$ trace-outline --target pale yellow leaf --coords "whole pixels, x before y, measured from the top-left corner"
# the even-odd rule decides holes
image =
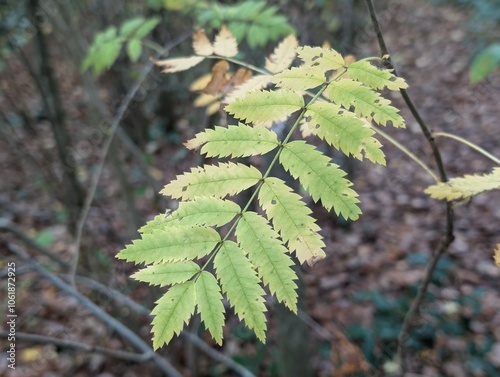
[[[193,48],[195,52],[197,55],[206,56],[212,55],[214,51],[214,48],[203,30],[198,30],[194,33],[193,38]]]
[[[246,94],[254,91],[259,90],[267,86],[270,82],[273,76],[269,75],[259,75],[251,78],[247,80],[237,87],[232,91],[224,98],[224,102],[228,104],[233,102],[237,99],[244,96]]]
[[[271,55],[266,59],[265,66],[268,71],[272,73],[277,73],[289,68],[296,56],[296,49],[298,46],[298,41],[294,35],[289,35],[279,44]]]
[[[496,247],[494,258],[496,265],[500,267],[500,242]]]
[[[182,71],[189,69],[194,66],[198,64],[205,59],[203,56],[193,56],[185,58],[174,58],[154,61],[155,64],[163,69],[162,72],[165,73],[170,73]]]
[[[213,46],[215,54],[226,57],[231,57],[235,56],[238,52],[237,41],[232,34],[229,29],[225,26],[223,26],[218,34],[215,39]]]
[[[208,84],[211,81],[212,75],[208,73],[194,80],[189,87],[189,90],[194,92],[198,91],[202,91]]]
[[[218,104],[218,97],[219,96],[202,93],[195,99],[193,105],[196,107],[203,107],[211,105],[215,103],[216,101]]]

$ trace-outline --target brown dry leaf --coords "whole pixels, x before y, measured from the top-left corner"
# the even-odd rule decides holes
[[[334,339],[332,348],[331,357],[332,364],[333,366],[332,377],[348,377],[353,375],[366,373],[369,369],[369,365],[365,359],[361,350],[350,342],[347,338],[335,325],[329,324],[328,330],[332,335]]]
[[[159,67],[163,68],[162,73],[170,73],[183,71],[189,69],[194,66],[198,64],[205,59],[203,56],[193,56],[185,58],[173,58],[171,59],[157,60],[153,62]]]
[[[357,61],[356,57],[354,55],[350,54],[349,55],[345,55],[344,58],[345,66],[347,67],[351,64]]]
[[[239,86],[240,85],[248,80],[252,77],[252,72],[249,70],[245,68],[239,68],[233,75],[231,78],[230,83],[233,87]]]
[[[229,78],[227,76],[230,67],[228,62],[225,60],[221,60],[214,65],[212,69],[212,76],[210,81],[204,89],[203,92],[207,94],[211,94],[214,95],[223,91],[223,90],[229,82]]]
[[[197,55],[208,56],[213,54],[214,50],[214,48],[203,30],[198,30],[194,33],[193,38],[193,43],[192,45],[194,50]]]
[[[283,40],[276,48],[270,56],[266,59],[265,66],[268,71],[274,74],[282,71],[289,68],[296,56],[296,51],[295,51],[298,46],[298,41],[294,35],[290,35]]]
[[[235,56],[238,52],[237,41],[232,34],[229,29],[225,26],[223,26],[220,31],[219,34],[215,37],[215,41],[213,45],[214,50],[215,54],[226,57],[231,57]]]

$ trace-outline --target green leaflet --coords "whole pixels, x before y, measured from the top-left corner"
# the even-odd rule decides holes
[[[156,305],[152,312],[155,317],[152,322],[153,342],[153,348],[156,350],[171,340],[175,334],[179,334],[187,323],[194,313],[196,303],[195,286],[194,281],[189,281],[184,283],[176,285],[171,288],[158,300]]]
[[[265,284],[269,286],[270,292],[295,313],[297,312],[297,286],[293,280],[297,280],[296,274],[291,267],[294,263],[287,253],[286,249],[278,238],[278,234],[269,224],[266,219],[254,212],[247,212],[242,215],[236,229],[236,236],[241,248],[247,253],[252,264],[257,267],[259,275]]]
[[[241,212],[239,205],[231,201],[221,199],[213,197],[198,197],[191,201],[183,202],[179,203],[179,207],[168,220],[170,220],[172,224],[177,224],[193,226],[215,226],[219,227],[228,223],[239,213]]]
[[[330,158],[326,157],[313,146],[303,141],[294,141],[285,145],[280,156],[280,162],[283,166],[294,178],[298,178],[303,186],[311,195],[312,199],[316,202],[321,200],[323,207],[329,210],[333,207],[337,215],[341,215],[346,219],[356,220],[361,212],[357,205],[358,201],[356,192],[349,187],[353,184],[345,178],[346,173],[335,164],[331,163]]]
[[[304,66],[302,67],[295,67],[281,72],[275,75],[272,81],[274,83],[278,86],[290,90],[295,90],[300,91],[315,88],[325,83],[326,79],[324,71],[321,68]]]
[[[380,69],[370,63],[370,60],[361,60],[351,64],[347,67],[350,77],[372,88],[380,90],[386,87],[390,90],[395,90],[406,89],[408,86],[404,79],[396,76],[388,69]]]
[[[311,211],[301,199],[299,195],[293,192],[281,179],[270,177],[265,179],[259,192],[258,199],[261,206],[265,211],[268,218],[272,221],[274,228],[278,230],[283,240],[288,243],[288,248],[296,253],[297,257],[301,263],[317,258],[322,258],[326,255],[322,249],[325,245],[321,237],[318,232],[320,229],[311,216]]]
[[[341,55],[336,50],[318,47],[303,46],[297,49],[297,53],[301,60],[307,65],[320,68],[326,70],[336,70],[342,68],[345,64],[344,60]]]
[[[216,127],[197,134],[195,138],[187,142],[186,146],[191,149],[195,149],[203,145],[201,152],[209,157],[225,157],[229,156],[236,157],[246,157],[256,155],[264,154],[276,148],[279,144],[276,133],[267,129],[251,127],[241,123],[236,126],[222,127]]]
[[[404,119],[399,115],[399,110],[390,105],[390,101],[368,87],[359,82],[348,79],[342,79],[342,80],[331,82],[325,91],[325,93],[330,100],[348,109],[352,106],[355,108],[354,112],[358,115],[365,118],[369,121],[373,119],[377,123],[384,126],[390,121],[394,127],[404,127]]]
[[[248,167],[240,163],[220,163],[219,166],[213,165],[207,165],[203,168],[195,167],[191,169],[191,172],[180,175],[173,181],[164,187],[159,193],[173,197],[171,198],[186,200],[193,199],[199,196],[212,196],[222,198],[228,195],[234,195],[256,184],[262,177],[260,172],[253,166]]]
[[[365,121],[357,117],[352,113],[332,103],[322,101],[318,101],[308,106],[305,116],[310,131],[325,141],[332,146],[340,150],[348,156],[351,154],[355,157],[361,160],[365,157],[373,162],[385,165],[385,156],[381,149],[381,144],[373,136],[375,132],[365,125]]]
[[[183,283],[192,278],[200,269],[198,265],[191,261],[183,261],[179,262],[166,264],[158,264],[146,267],[134,273],[131,277],[137,280],[148,283],[151,285],[158,285],[161,287],[168,285]]]
[[[281,91],[268,91],[263,90],[249,93],[242,98],[235,101],[226,106],[225,110],[234,116],[235,118],[249,122],[264,122],[269,123],[273,121],[278,121],[282,120],[294,112],[299,110],[304,106],[304,102],[301,96],[294,92],[279,90]]]
[[[138,230],[139,233],[144,234],[152,233],[156,231],[157,230],[161,230],[165,229],[166,226],[169,221],[168,219],[170,215],[166,214],[158,214],[160,215],[156,215],[153,219],[149,221]]]
[[[223,333],[222,329],[224,324],[224,316],[225,310],[222,301],[222,296],[218,282],[212,274],[206,271],[202,271],[196,282],[196,294],[198,309],[202,320],[212,336],[220,346],[222,343]]]
[[[172,262],[200,258],[210,253],[221,239],[219,234],[214,229],[203,227],[169,227],[163,230],[158,230],[150,234],[143,234],[142,239],[134,240],[132,244],[125,247],[116,257],[137,263],[142,263],[146,264]]]
[[[247,326],[254,331],[257,337],[263,342],[265,342],[266,320],[264,313],[266,310],[263,297],[266,294],[260,285],[260,280],[257,276],[253,266],[245,256],[243,251],[233,241],[225,241],[214,259],[214,266],[216,270],[219,281],[221,282],[222,288],[240,320],[244,320]]]

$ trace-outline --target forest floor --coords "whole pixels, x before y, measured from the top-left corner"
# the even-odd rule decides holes
[[[445,232],[445,205],[428,197],[423,191],[433,179],[398,149],[382,140],[387,158],[387,167],[355,162],[351,178],[358,193],[363,214],[359,220],[345,226],[319,206],[313,205],[325,240],[327,257],[312,268],[303,267],[308,317],[302,318],[312,326],[311,337],[315,375],[341,377],[369,375],[366,368],[379,369],[394,355],[399,327],[424,273],[424,267]],[[496,376],[500,367],[500,269],[493,263],[493,251],[500,238],[500,195],[498,191],[481,195],[456,209],[455,240],[439,265],[409,342],[412,353],[411,370],[423,376]],[[500,157],[499,107],[500,77],[498,73],[476,87],[469,85],[468,70],[474,47],[468,38],[467,15],[449,6],[438,6],[419,1],[407,1],[386,11],[382,26],[394,64],[410,85],[409,94],[431,129],[459,135]],[[123,344],[76,302],[29,271],[18,277],[17,310],[22,313],[18,329],[122,350]],[[31,170],[2,139],[0,151],[0,215],[10,219],[29,236],[35,237],[63,259],[71,255],[71,240],[55,215],[59,211],[46,195],[40,195],[40,183],[25,173]],[[120,236],[128,227],[119,210],[106,204],[119,192],[119,183],[107,170],[101,179],[98,208],[91,211],[85,234],[103,247],[95,252],[96,262],[107,269],[98,278],[105,284],[125,292],[139,302],[151,302],[155,295],[146,287],[132,282],[129,277],[134,267],[114,259],[114,255],[129,241]],[[155,372],[132,363],[118,362],[103,356],[61,350],[51,345],[32,345],[19,343],[19,369],[11,376],[156,376]],[[494,164],[466,146],[451,139],[437,138],[449,177],[490,172]],[[227,342],[219,351],[244,361],[249,367],[261,366],[261,376],[270,376],[274,358],[268,348],[261,359],[261,349],[252,339],[238,337],[233,327],[227,330]],[[430,148],[410,112],[396,94],[390,94],[408,124],[406,129],[386,129],[389,133],[435,169]],[[164,173],[164,183],[192,164],[192,154],[182,154],[182,145],[170,143],[159,147],[154,163],[155,171]],[[61,87],[66,108],[74,128],[82,126],[78,119],[83,95],[79,83],[68,80]],[[379,52],[373,33],[360,30],[354,46],[360,56],[377,56]],[[190,375],[185,348],[180,340],[163,352],[186,376]],[[17,87],[25,88],[25,98],[17,98],[29,106],[36,95],[31,83],[20,74],[13,78]],[[151,204],[151,195],[143,195],[138,204],[145,221],[163,210]],[[144,317],[127,324],[136,327],[145,340],[149,340],[150,322]],[[94,297],[105,308],[111,310],[104,297]],[[16,240],[11,234],[0,233],[3,241]],[[3,357],[0,361],[0,375],[7,370]],[[6,250],[1,250],[3,260],[13,259]],[[97,161],[97,149],[85,162]],[[87,179],[92,170],[82,170],[81,179]],[[210,361],[202,359],[200,369],[208,368]],[[173,157],[181,160],[174,170],[171,163]],[[50,148],[48,139],[35,142]],[[270,306],[269,315],[272,324],[274,311]],[[65,77],[65,65],[57,75]],[[28,148],[34,141],[24,140]],[[232,376],[230,372],[213,375]],[[4,111],[7,103],[0,100]]]

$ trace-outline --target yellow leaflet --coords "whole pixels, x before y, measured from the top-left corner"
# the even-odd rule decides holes
[[[238,52],[237,41],[232,34],[229,29],[225,26],[223,26],[219,33],[216,37],[214,42],[213,47],[215,54],[226,57],[231,57],[235,56]]]
[[[296,56],[296,51],[295,51],[298,46],[298,42],[294,35],[290,35],[283,40],[275,49],[271,55],[266,59],[265,66],[268,71],[272,73],[277,73],[289,68]]]
[[[163,68],[162,73],[170,73],[183,71],[191,68],[203,61],[205,58],[202,56],[192,56],[185,58],[176,58],[160,60],[155,61],[155,64],[160,67]]]
[[[213,54],[214,50],[214,48],[203,30],[198,30],[194,33],[193,38],[193,48],[195,52],[197,55],[208,56]]]

